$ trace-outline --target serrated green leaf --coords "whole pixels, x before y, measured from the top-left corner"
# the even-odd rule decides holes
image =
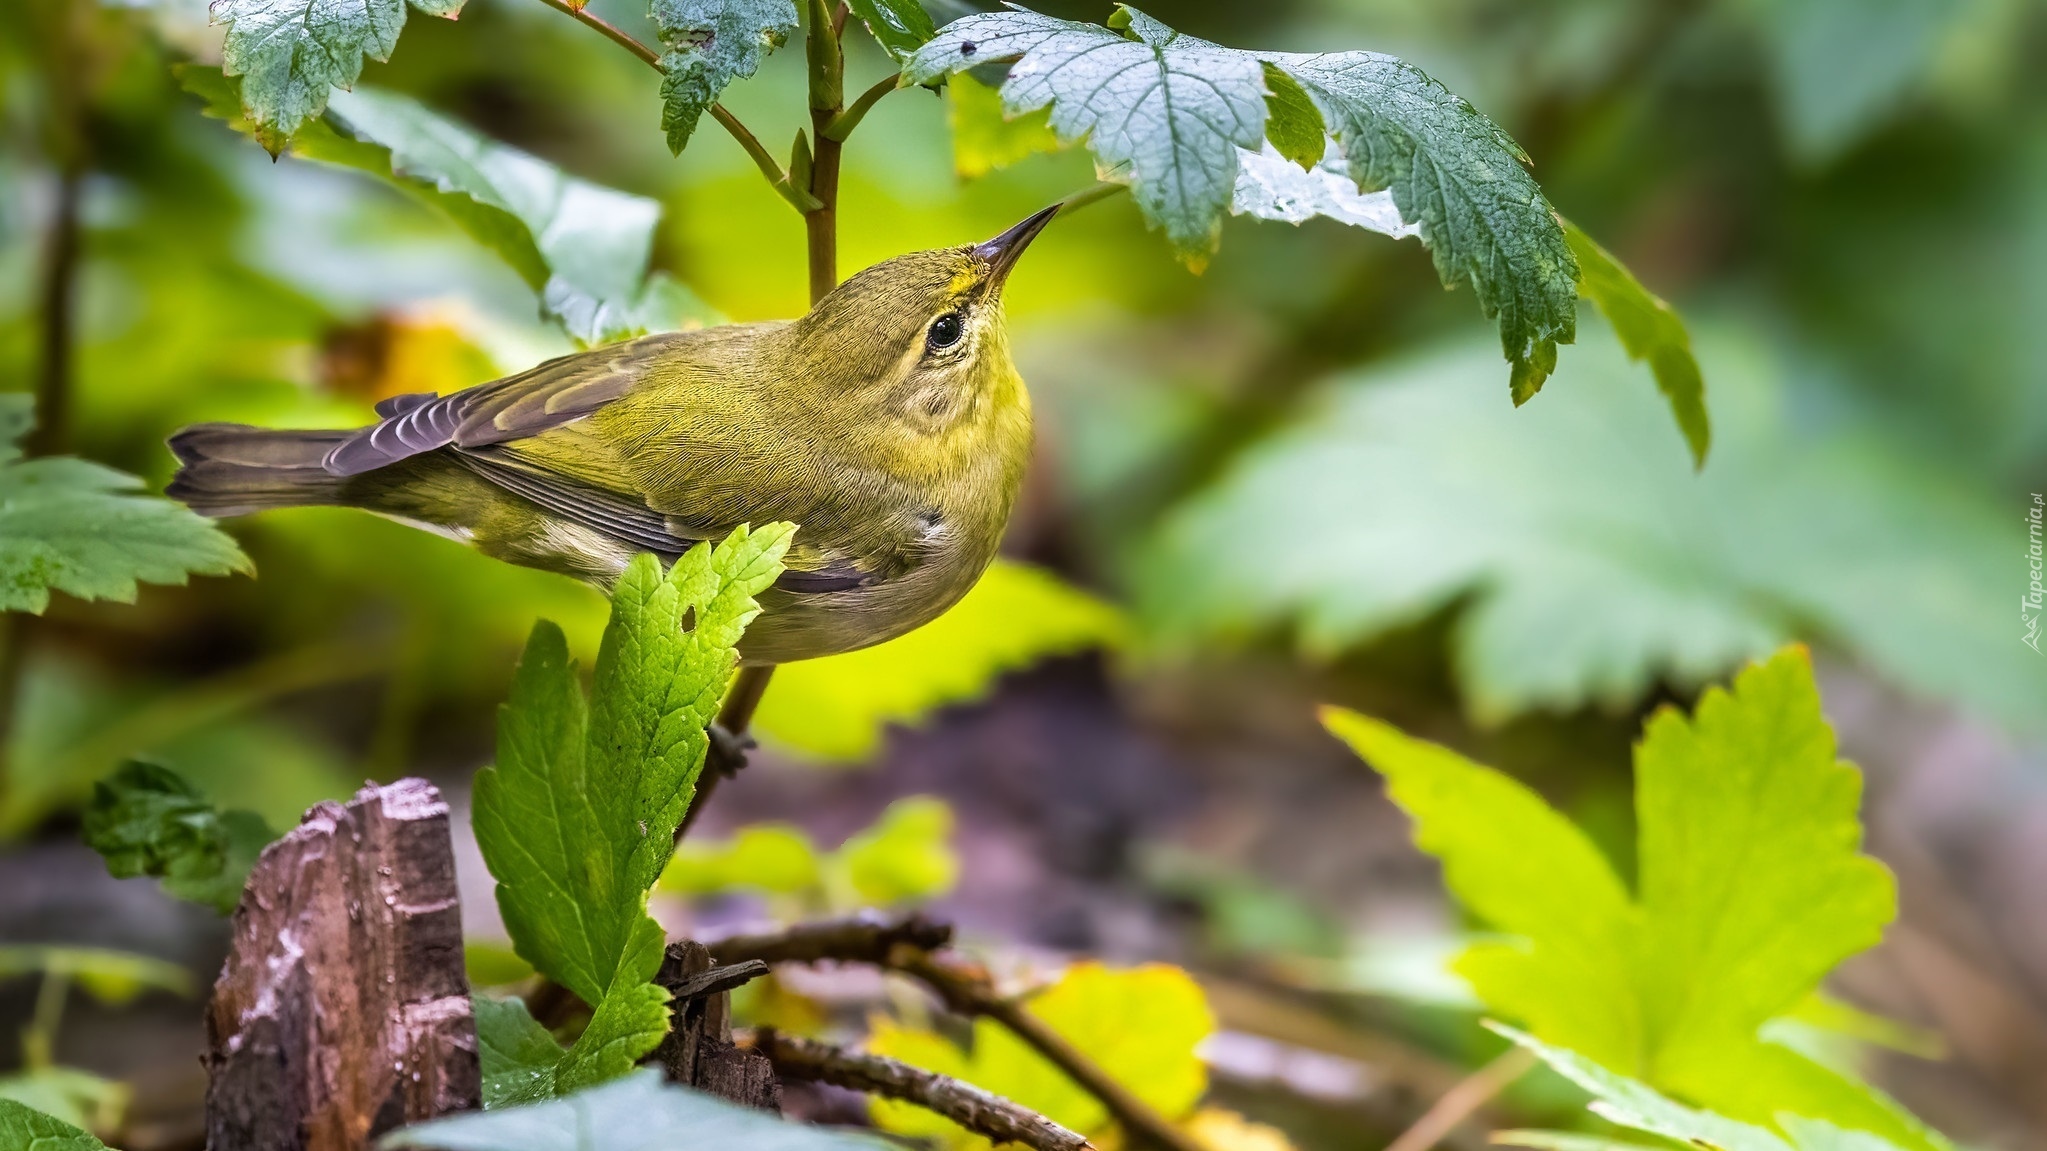
[[[1134,596],[1157,636],[1168,643],[1212,642],[1285,626],[1312,658],[1324,659],[1438,611],[1454,608],[1453,665],[1471,713],[1487,724],[1536,708],[1627,707],[1660,682],[1693,688],[1796,637],[1827,641],[1901,687],[1960,705],[2024,733],[2047,724],[2047,685],[2006,610],[2012,517],[1995,496],[1957,484],[1892,439],[1861,431],[1815,432],[1792,422],[1782,362],[1750,331],[1723,326],[1697,344],[1716,384],[1714,465],[1694,472],[1662,401],[1633,383],[1637,373],[1613,340],[1589,340],[1564,368],[1575,386],[1517,413],[1498,403],[1490,354],[1467,345],[1344,376],[1306,403],[1294,425],[1251,449],[1221,479],[1172,513],[1134,564]],[[1284,549],[1246,543],[1286,538]]]
[[[1554,365],[1556,345],[1575,339],[1578,267],[1552,209],[1523,164],[1527,157],[1504,131],[1420,69],[1382,53],[1274,54],[1266,58],[1296,80],[1324,114],[1361,191],[1390,189],[1403,219],[1417,225],[1446,287],[1470,283],[1486,316],[1498,320],[1502,348],[1513,369],[1517,404],[1536,392]]]
[[[1319,109],[1299,83],[1283,70],[1269,62],[1262,65],[1268,93],[1267,143],[1280,155],[1306,171],[1312,170],[1323,158],[1327,144],[1328,130]]]
[[[19,444],[32,425],[34,400],[26,394],[0,394],[0,611],[43,612],[53,589],[80,598],[134,602],[140,583],[184,585],[191,574],[222,575],[253,570],[238,546],[211,522],[174,502],[141,494],[142,482],[130,475],[71,457],[22,458]]]
[[[1564,221],[1566,239],[1577,258],[1581,274],[1579,291],[1599,307],[1632,359],[1646,361],[1687,442],[1696,465],[1703,467],[1711,442],[1710,420],[1704,402],[1704,382],[1682,320],[1670,305],[1644,288],[1628,269],[1574,224]]]
[[[794,528],[781,523],[752,531],[742,526],[715,548],[705,542],[682,556],[665,575],[653,555],[637,556],[617,581],[587,705],[559,627],[537,624],[500,717],[499,762],[476,776],[474,821],[479,847],[496,880],[499,908],[518,955],[595,1007],[591,1023],[543,1085],[566,1092],[624,1072],[656,1045],[667,1027],[666,992],[650,983],[661,961],[664,933],[646,911],[647,893],[665,866],[707,750],[705,731],[733,674],[739,637],[759,609],[753,597],[774,583]],[[497,1019],[510,1029],[505,1051],[533,1050],[511,1020]]]
[[[1590,841],[1528,789],[1498,772],[1361,716],[1331,708],[1324,722],[1389,780],[1389,794],[1416,820],[1416,845],[1443,860],[1447,885],[1478,917],[1514,938],[1470,947],[1455,967],[1490,1007],[1526,1023],[1535,1034],[1608,1068],[1637,1069],[1651,1085],[1745,1122],[1770,1123],[1781,1110],[1842,1123],[1927,1151],[1944,1143],[1881,1093],[1762,1038],[1767,1022],[1796,1008],[1841,960],[1874,944],[1896,911],[1894,886],[1882,865],[1860,852],[1859,774],[1837,759],[1804,652],[1794,648],[1740,673],[1731,690],[1711,689],[1690,718],[1667,708],[1652,719],[1636,755],[1639,878],[1634,900]]]
[[[660,327],[655,320],[684,303],[671,286],[644,276],[661,207],[657,202],[581,180],[527,153],[488,138],[397,93],[364,87],[335,94],[324,118],[306,123],[288,142],[294,156],[357,169],[385,179],[447,214],[459,227],[510,265],[539,296],[543,309],[579,341],[596,345]],[[204,99],[207,113],[275,148],[258,124],[240,115],[236,82],[215,69],[185,64],[177,69],[183,87]]]
[[[487,1110],[556,1097],[556,1070],[566,1052],[551,1034],[532,1017],[524,1002],[517,998],[500,999],[477,994],[471,997],[482,1077],[482,1105]]]
[[[850,7],[881,46],[893,57],[901,61],[935,36],[936,25],[919,0],[849,0]]]
[[[365,55],[384,62],[394,49],[407,17],[407,0],[216,0],[210,11],[214,20],[229,26],[223,48],[224,73],[242,78],[241,101],[253,121],[288,137],[326,108],[332,88],[351,88],[360,75]],[[431,15],[452,18],[458,14],[464,0],[411,0],[411,7]]]
[[[669,1028],[668,993],[657,985],[643,984],[606,995],[574,1043],[565,1049],[531,1016],[522,1000],[473,996],[483,1080],[482,1097],[485,1108],[494,1109],[561,1097],[631,1073],[641,1058],[658,1044]]]
[[[82,1129],[11,1098],[0,1097],[0,1146],[13,1151],[107,1151],[106,1145]]]
[[[234,912],[250,870],[276,834],[259,814],[239,810],[219,811],[177,773],[153,764],[133,761],[94,785],[93,796],[83,818],[84,840],[105,858],[110,873],[117,877],[157,876],[169,894],[212,907],[224,915]]]
[[[828,761],[857,762],[872,756],[889,724],[910,724],[940,707],[979,697],[1003,674],[1051,656],[1121,644],[1127,637],[1127,623],[1117,608],[1037,568],[998,560],[961,602],[933,622],[898,639],[850,653],[781,666],[755,717],[755,728],[776,745]]]
[[[1263,139],[1267,113],[1264,75],[1257,58],[1180,33],[1124,5],[1117,12],[1129,36],[1099,25],[1057,19],[1024,10],[969,15],[948,25],[911,57],[905,73],[918,84],[986,63],[1015,60],[1001,91],[1005,108],[1012,116],[1050,107],[1050,126],[1064,144],[1086,140],[1106,178],[1127,181],[1147,221],[1163,230],[1184,259],[1199,266],[1214,250],[1236,178],[1238,148],[1257,148]]]
[[[1026,1010],[1083,1051],[1132,1093],[1172,1121],[1187,1118],[1206,1089],[1207,1073],[1195,1050],[1216,1028],[1201,987],[1182,969],[1159,963],[1118,971],[1090,961],[1073,966],[1052,987],[1028,1000]],[[988,1019],[975,1020],[970,1053],[931,1032],[879,1021],[867,1044],[874,1052],[971,1082],[1083,1134],[1097,1137],[1111,1124],[1105,1106],[1011,1032]],[[870,1106],[878,1126],[902,1134],[942,1138],[952,1147],[973,1146],[962,1130],[917,1108],[876,1098]]]
[[[442,1151],[669,1151],[682,1146],[694,1151],[879,1151],[885,1145],[876,1140],[792,1122],[688,1088],[662,1083],[660,1072],[650,1069],[559,1099],[491,1111],[463,1113],[404,1128],[379,1140],[378,1148],[433,1148]]]
[[[649,11],[666,51],[660,60],[664,72],[662,125],[672,152],[679,154],[687,144],[699,120],[732,81],[753,75],[766,55],[782,44],[799,25],[794,0],[652,0]]]
[[[1012,116],[1006,113],[998,90],[982,83],[964,71],[953,76],[946,85],[947,112],[953,148],[955,171],[963,178],[977,178],[999,168],[1006,167],[1035,154],[1058,151],[1062,145],[1049,124],[1049,108]]]

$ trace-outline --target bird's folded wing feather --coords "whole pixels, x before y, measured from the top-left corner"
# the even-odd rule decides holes
[[[377,407],[382,420],[335,446],[325,460],[326,471],[343,476],[362,474],[428,452],[450,448],[455,459],[478,476],[561,517],[654,552],[674,557],[705,538],[720,538],[738,524],[699,524],[685,514],[653,508],[608,445],[569,426],[626,394],[678,336],[672,333],[645,337],[593,352],[552,359],[526,372],[445,396],[418,394],[390,398]],[[851,590],[876,580],[855,557],[801,539],[800,535],[786,558],[788,567],[778,584],[788,590],[818,592]],[[578,452],[546,451],[541,444],[567,436],[580,440]],[[761,522],[790,518],[763,507],[755,518]]]
[[[455,457],[478,476],[561,517],[627,542],[633,546],[673,557],[706,538],[722,538],[734,525],[684,527],[677,519],[648,506],[644,498],[570,477],[521,455],[513,444],[457,449]],[[785,559],[786,568],[776,585],[788,591],[825,592],[853,590],[875,582],[874,574],[864,570],[854,557],[802,540],[800,534]],[[771,512],[759,517],[764,521],[776,518]]]
[[[384,419],[337,444],[324,459],[325,470],[337,476],[353,476],[381,468],[413,456],[446,447],[476,448],[529,437],[581,418],[625,394],[642,375],[654,357],[672,344],[677,334],[666,333],[624,342],[598,351],[551,359],[525,372],[444,396],[425,394],[397,397],[378,408]]]

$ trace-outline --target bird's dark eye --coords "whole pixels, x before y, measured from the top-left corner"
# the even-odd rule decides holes
[[[960,316],[956,313],[948,313],[936,319],[929,328],[927,335],[927,346],[933,349],[942,349],[951,347],[959,341],[963,334],[963,324]]]

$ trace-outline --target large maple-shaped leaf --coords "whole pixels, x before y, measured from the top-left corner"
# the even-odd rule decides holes
[[[1779,359],[1745,331],[1723,328],[1701,345],[1719,383],[1714,464],[1696,473],[1657,398],[1628,383],[1634,372],[1615,342],[1599,332],[1566,362],[1573,386],[1517,412],[1497,403],[1489,354],[1467,346],[1335,379],[1292,426],[1251,449],[1220,481],[1179,507],[1142,551],[1134,586],[1141,616],[1169,640],[1210,642],[1285,626],[1312,656],[1327,657],[1443,610],[1454,609],[1454,667],[1474,715],[1490,723],[1530,709],[1631,704],[1661,680],[1690,688],[1796,637],[1838,646],[1899,686],[1962,705],[2024,731],[2047,723],[2047,674],[2019,638],[2009,611],[2009,517],[1993,499],[1943,478],[1894,441],[1847,429],[1820,433],[1792,424]]]
[[[1691,718],[1667,708],[1652,719],[1635,755],[1639,875],[1634,899],[1589,839],[1518,781],[1356,713],[1329,708],[1327,725],[1387,778],[1389,794],[1416,821],[1416,845],[1442,859],[1449,889],[1481,918],[1513,938],[1474,945],[1455,964],[1487,1006],[1527,1023],[1538,1036],[1609,1067],[1635,1071],[1656,1087],[1747,1122],[1769,1123],[1782,1111],[1840,1122],[1927,1151],[1941,1143],[1897,1105],[1872,1089],[1761,1037],[1766,1023],[1795,1009],[1840,961],[1875,944],[1896,910],[1895,884],[1881,864],[1860,852],[1860,775],[1838,759],[1806,655],[1794,647],[1739,674],[1731,690],[1709,689]]]
[[[666,50],[660,62],[664,72],[662,125],[673,153],[684,149],[700,118],[733,80],[753,75],[764,57],[782,44],[798,24],[794,0],[653,0],[649,10]]]
[[[183,584],[191,574],[225,574],[248,571],[250,566],[235,542],[212,523],[174,502],[142,493],[142,481],[124,473],[73,457],[22,458],[19,445],[33,422],[33,398],[22,394],[0,395],[0,611],[43,612],[53,589],[81,598],[133,602],[140,583]]]
[[[211,10],[215,19],[229,26],[223,49],[224,72],[244,78],[239,94],[253,122],[288,136],[326,108],[332,88],[351,88],[360,74],[365,56],[386,61],[395,47],[407,16],[407,0],[215,0]],[[460,12],[464,0],[410,0],[410,6],[432,15],[452,18]]]

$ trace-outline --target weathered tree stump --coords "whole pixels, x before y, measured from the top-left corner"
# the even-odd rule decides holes
[[[480,1106],[480,1067],[466,975],[447,805],[432,784],[408,778],[386,787],[367,785],[345,806],[328,801],[308,810],[300,826],[267,848],[253,870],[234,918],[232,948],[206,1013],[209,1040],[206,1118],[209,1151],[357,1151],[397,1125]]]
[[[780,1113],[780,1083],[772,1064],[762,1053],[733,1043],[729,995],[730,989],[767,972],[766,964],[755,961],[719,967],[703,945],[690,940],[669,945],[656,980],[672,993],[672,1029],[655,1053],[667,1078],[751,1107]]]

